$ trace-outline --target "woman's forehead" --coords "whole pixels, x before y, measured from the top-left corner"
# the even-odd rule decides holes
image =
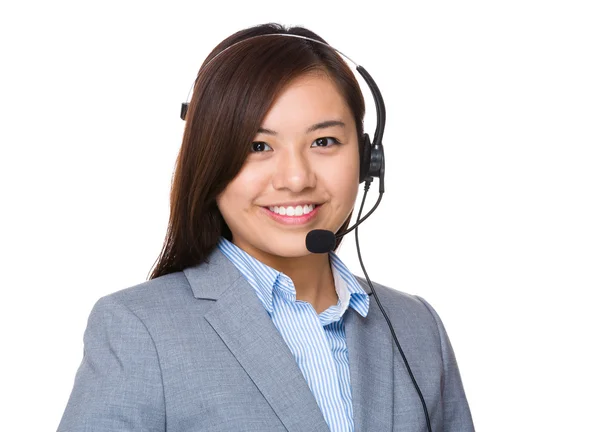
[[[273,104],[263,119],[262,128],[277,132],[277,128],[287,127],[297,127],[318,129],[317,125],[327,122],[332,123],[328,126],[340,126],[347,125],[353,119],[349,108],[345,100],[335,84],[330,78],[322,74],[305,74],[291,81],[277,96]]]

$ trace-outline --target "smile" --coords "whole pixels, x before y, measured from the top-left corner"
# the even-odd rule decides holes
[[[321,205],[315,204],[297,204],[299,205],[283,206],[274,206],[262,207],[268,217],[278,223],[285,225],[292,225],[296,226],[303,225],[310,222],[315,218],[321,207]]]
[[[304,204],[306,205],[288,206],[270,206],[268,207],[271,212],[284,216],[302,216],[311,213],[315,208],[315,204]]]

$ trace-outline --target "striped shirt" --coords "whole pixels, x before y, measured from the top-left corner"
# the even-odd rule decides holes
[[[349,306],[365,317],[368,313],[369,297],[350,271],[332,251],[329,255],[338,302],[319,314],[310,303],[296,300],[295,286],[290,278],[259,261],[226,239],[221,238],[217,246],[232,263],[237,267],[253,289],[290,349],[329,427],[332,432],[352,432],[354,428],[350,377],[349,360],[344,327],[344,315]]]

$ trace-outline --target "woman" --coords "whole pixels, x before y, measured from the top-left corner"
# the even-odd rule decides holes
[[[268,24],[239,31],[216,47],[200,69],[186,117],[186,126],[172,186],[170,221],[164,247],[149,281],[101,298],[92,309],[84,339],[86,351],[58,431],[349,431],[426,430],[445,431],[473,431],[471,417],[452,350],[439,317],[425,301],[376,284],[377,291],[399,336],[412,371],[408,373],[380,310],[371,300],[371,288],[362,280],[354,277],[335,254],[309,253],[305,241],[308,232],[317,228],[339,233],[348,227],[361,178],[359,157],[363,149],[364,100],[354,75],[338,54],[326,45],[298,37],[272,35],[291,34],[325,42],[309,30]],[[420,386],[426,409],[421,404],[410,374]]]

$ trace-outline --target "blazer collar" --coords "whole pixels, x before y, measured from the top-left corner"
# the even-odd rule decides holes
[[[251,378],[289,432],[328,432],[329,428],[291,352],[252,288],[234,265],[216,247],[205,263],[184,270],[194,295],[198,299],[217,300],[203,317],[219,335],[228,348]],[[383,317],[372,300],[367,317],[363,317],[351,308],[346,311],[345,322],[352,389],[355,430],[391,430],[393,407],[393,349],[392,340]],[[364,281],[359,280],[366,292],[371,293]]]
[[[202,263],[195,266],[184,269],[183,272],[187,278],[195,298],[200,299],[217,300],[227,289],[241,278],[243,279],[242,275],[235,266],[216,246],[207,259],[207,263]]]

